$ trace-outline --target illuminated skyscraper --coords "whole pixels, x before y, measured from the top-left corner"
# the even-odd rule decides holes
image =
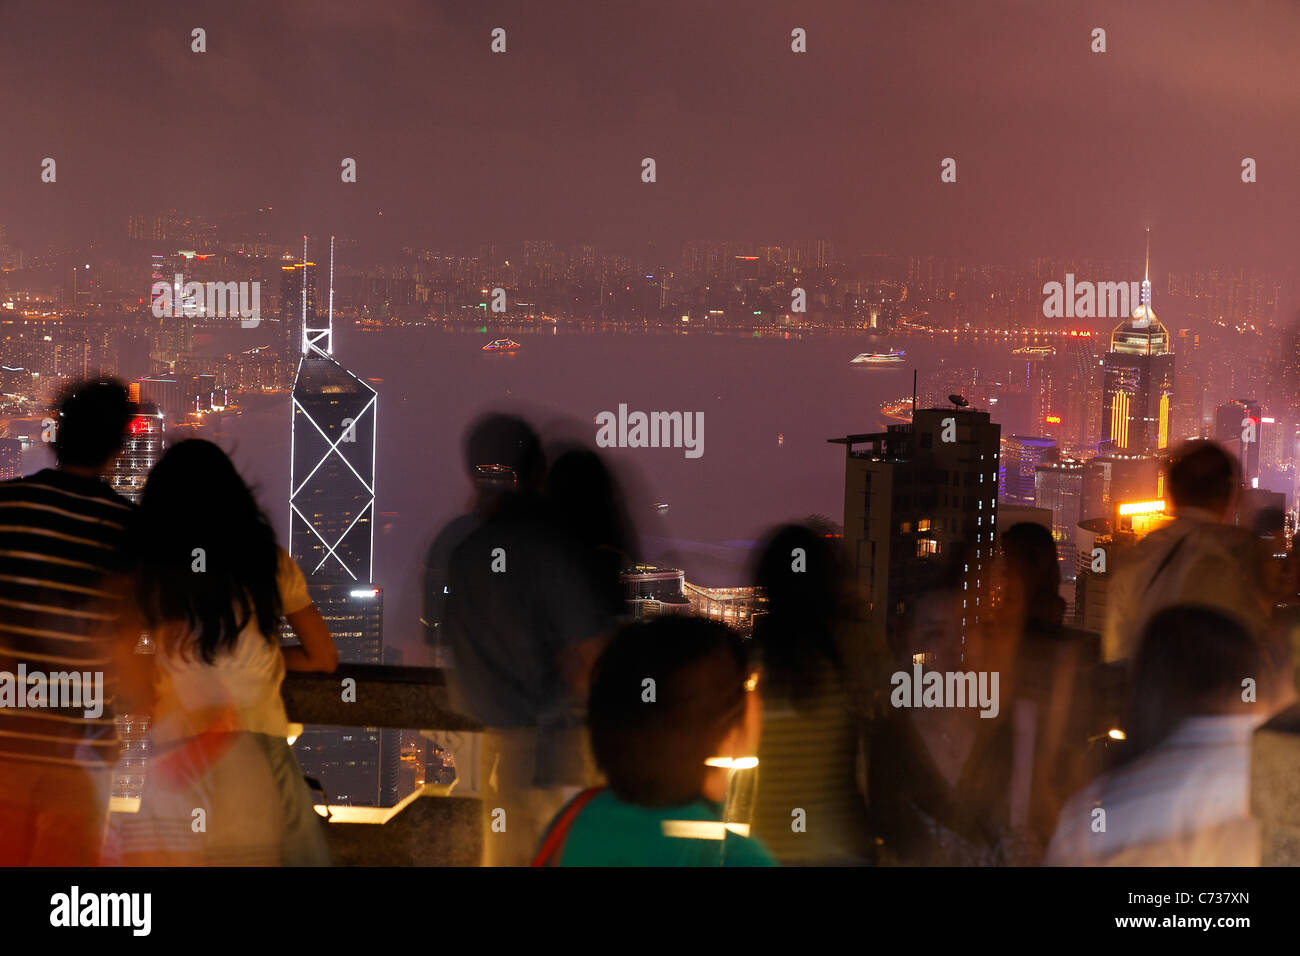
[[[995,546],[1000,426],[981,410],[932,408],[916,411],[911,425],[891,425],[886,433],[851,435],[829,441],[846,446],[844,542],[855,584],[866,597],[874,635],[905,635],[918,612],[933,600],[933,589],[945,586],[960,597],[962,640],[988,611],[992,587],[990,570]]]
[[[287,357],[291,357],[296,365],[304,349],[302,338],[304,327],[304,314],[314,317],[319,315],[317,291],[317,268],[314,262],[306,261],[305,254],[303,262],[282,265],[279,309],[277,314],[276,347]]]
[[[1001,465],[999,469],[999,496],[1012,504],[1033,505],[1036,499],[1035,482],[1035,470],[1038,465],[1056,461],[1060,458],[1058,443],[1053,438],[1012,435],[1003,442]]]
[[[1052,514],[1052,536],[1057,546],[1063,580],[1074,581],[1076,569],[1075,542],[1077,527],[1081,519],[1084,487],[1084,463],[1078,460],[1068,459],[1037,465],[1034,470],[1035,499],[1037,507],[1050,510]]]
[[[1108,450],[1126,454],[1155,454],[1170,446],[1176,436],[1171,433],[1172,409],[1174,389],[1174,360],[1171,337],[1152,309],[1149,273],[1149,236],[1148,232],[1147,271],[1142,284],[1139,303],[1129,319],[1119,324],[1112,332],[1110,350],[1103,359],[1103,442],[1108,443]]]
[[[293,283],[299,297],[301,357],[293,387],[290,480],[290,553],[306,575],[309,593],[333,635],[342,663],[382,663],[382,589],[372,583],[377,392],[332,356],[332,244],[329,310],[324,318],[312,306],[305,238],[302,273],[308,280]],[[380,800],[380,734],[374,727],[349,730],[307,728],[294,746],[305,773],[320,779],[332,801],[358,805],[376,805]]]
[[[136,382],[128,386],[135,413],[129,423],[126,442],[113,463],[108,479],[115,491],[135,503],[139,503],[149,472],[161,457],[165,444],[165,424],[162,410],[155,404],[140,401],[140,383]],[[119,737],[123,746],[121,758],[113,773],[111,784],[113,796],[138,798],[141,794],[150,751],[148,735],[150,720],[149,714],[119,713],[116,719]]]
[[[113,463],[109,479],[110,484],[117,493],[138,504],[149,473],[160,457],[164,447],[164,420],[162,411],[155,404],[138,402],[138,383],[132,383],[132,398],[135,403],[135,413],[130,422],[125,444]]]
[[[1261,470],[1261,450],[1265,429],[1260,403],[1251,399],[1235,399],[1216,408],[1214,437],[1237,457],[1241,468],[1243,486],[1258,489]],[[1272,423],[1270,430],[1276,426]]]
[[[1061,397],[1059,411],[1062,423],[1045,421],[1044,426],[1061,425],[1063,447],[1075,454],[1084,455],[1095,452],[1100,437],[1103,370],[1103,354],[1100,339],[1087,330],[1071,331],[1064,346]]]
[[[1173,423],[1175,443],[1182,440],[1202,437],[1205,432],[1203,417],[1203,407],[1206,391],[1202,386],[1208,375],[1204,353],[1201,348],[1201,336],[1191,329],[1180,329],[1176,335],[1176,352],[1178,356],[1175,373],[1175,393]]]

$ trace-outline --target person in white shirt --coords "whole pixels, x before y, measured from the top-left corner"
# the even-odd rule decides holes
[[[1169,458],[1168,483],[1175,521],[1145,536],[1115,564],[1103,638],[1103,659],[1108,663],[1132,660],[1138,639],[1147,621],[1161,609],[1188,602],[1215,607],[1258,635],[1268,623],[1269,599],[1261,545],[1248,530],[1232,525],[1241,473],[1235,459],[1214,442],[1201,440],[1186,443]]]
[[[169,448],[152,470],[144,490],[136,524],[129,535],[125,642],[148,632],[155,653],[135,655],[134,696],[151,701],[150,758],[138,813],[121,815],[113,845],[120,862],[133,865],[317,865],[327,863],[322,826],[288,740],[289,725],[280,691],[286,670],[333,671],[338,655],[327,627],[309,597],[301,569],[276,542],[272,527],[227,456],[213,443],[189,439]],[[288,619],[300,644],[281,647],[281,618]]]
[[[1259,864],[1260,846],[1258,828],[1249,811],[1251,733],[1289,699],[1287,666],[1235,620],[1210,607],[1184,605],[1159,611],[1148,624],[1135,659],[1130,722],[1122,763],[1080,790],[1063,808],[1045,860],[1046,865],[1207,866],[1246,866]]]

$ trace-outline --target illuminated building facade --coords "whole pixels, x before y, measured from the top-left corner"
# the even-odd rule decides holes
[[[1041,464],[1053,462],[1059,459],[1059,448],[1054,438],[1013,435],[1003,442],[1001,465],[999,469],[999,497],[1005,501],[1014,504],[1032,505],[1036,502],[1035,481],[1035,469]]]
[[[376,391],[332,357],[332,288],[329,312],[323,317],[313,309],[311,274],[295,283],[299,301],[301,356],[292,391],[290,487],[290,553],[304,573],[312,599],[328,625],[343,663],[382,664],[383,591],[372,582],[377,398]],[[304,772],[320,780],[332,803],[373,807],[381,802],[381,734],[377,728],[307,728],[294,745]],[[308,266],[304,239],[303,269]]]
[[[0,438],[0,481],[12,480],[21,476],[22,444],[17,438]]]
[[[1103,633],[1111,580],[1117,566],[1122,566],[1125,556],[1141,538],[1173,520],[1167,500],[1158,498],[1147,500],[1115,500],[1107,517],[1092,517],[1079,522],[1075,530],[1077,549],[1074,610],[1076,626],[1097,634]]]
[[[153,403],[136,403],[134,414],[129,424],[126,443],[114,461],[108,478],[111,486],[117,493],[138,504],[149,472],[161,456],[164,446],[164,420],[162,411]],[[136,391],[133,383],[131,390]]]
[[[1170,446],[1173,437],[1172,424],[1174,385],[1174,358],[1170,334],[1157,318],[1151,306],[1151,284],[1149,278],[1149,240],[1148,236],[1148,263],[1138,305],[1128,320],[1119,324],[1112,332],[1110,349],[1103,359],[1102,437],[1109,451],[1127,454],[1158,454]]]
[[[1075,533],[1082,514],[1084,494],[1084,465],[1081,461],[1069,459],[1038,465],[1034,471],[1034,483],[1037,508],[1049,509],[1052,514],[1052,537],[1056,543],[1063,579],[1067,581],[1073,580],[1075,571]]]
[[[1095,457],[1084,463],[1083,501],[1080,520],[1113,517],[1115,502],[1145,500],[1164,497],[1164,476],[1161,459],[1153,456],[1111,455]]]
[[[1249,399],[1235,399],[1216,408],[1214,438],[1239,460],[1243,486],[1258,489],[1261,470],[1261,451],[1266,425],[1259,402]],[[1276,422],[1269,422],[1266,427],[1276,428]]]
[[[904,632],[907,621],[938,585],[946,585],[960,590],[962,640],[987,612],[997,524],[997,484],[1000,449],[1000,426],[991,421],[989,413],[967,409],[918,409],[911,425],[891,425],[886,433],[852,435],[829,440],[846,448],[844,540],[850,570],[859,592],[867,597],[872,632],[879,636]]]
[[[1203,437],[1205,433],[1203,407],[1206,391],[1202,385],[1208,375],[1200,334],[1188,329],[1181,329],[1177,332],[1175,352],[1178,356],[1175,373],[1175,393],[1173,419],[1174,445],[1183,440]]]
[[[620,580],[624,587],[625,599],[629,612],[634,619],[646,619],[667,614],[689,614],[692,610],[692,604],[685,591],[684,571],[672,568],[663,568],[646,565],[638,565],[620,572]]]
[[[129,423],[126,442],[114,461],[107,478],[114,491],[135,503],[139,503],[149,472],[159,459],[165,446],[165,423],[162,411],[154,404],[140,401],[139,383],[132,383],[128,388],[135,412]],[[118,763],[114,768],[111,783],[111,795],[121,797],[137,797],[141,795],[150,751],[148,734],[151,718],[146,714],[123,713],[115,717],[123,751]]]

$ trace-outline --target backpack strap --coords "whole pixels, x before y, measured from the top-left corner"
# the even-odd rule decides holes
[[[544,867],[557,865],[560,853],[572,824],[584,807],[605,788],[601,787],[593,787],[584,790],[572,799],[564,809],[548,832],[536,856],[530,865],[534,867]]]
[[[1174,544],[1166,554],[1149,581],[1147,586],[1149,589],[1168,567],[1183,547],[1186,542],[1188,535],[1184,535]]]

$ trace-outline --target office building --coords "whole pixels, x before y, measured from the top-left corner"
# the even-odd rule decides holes
[[[1103,441],[1108,452],[1148,455],[1160,453],[1171,444],[1172,405],[1174,398],[1174,360],[1171,337],[1152,309],[1149,273],[1149,239],[1148,235],[1147,272],[1141,287],[1140,301],[1130,318],[1116,326],[1111,335],[1110,349],[1103,358]]]
[[[962,640],[989,611],[991,561],[996,540],[1000,425],[991,422],[989,413],[965,408],[918,409],[911,424],[890,425],[887,432],[851,435],[829,441],[845,446],[844,544],[859,593],[866,597],[872,633],[878,641],[888,635],[905,636],[911,617],[936,587],[945,586],[960,593]]]
[[[297,286],[301,355],[292,391],[292,418],[290,448],[290,552],[306,577],[309,593],[329,626],[343,663],[380,664],[383,660],[383,591],[372,581],[377,395],[374,389],[334,359],[332,345],[332,282],[329,312],[323,317],[315,310],[305,242]],[[294,745],[305,773],[320,780],[331,802],[372,806],[382,804],[382,737],[378,728],[308,728]]]
[[[1052,514],[1052,536],[1057,546],[1063,580],[1068,582],[1074,579],[1076,563],[1075,548],[1075,534],[1081,517],[1084,495],[1084,463],[1073,458],[1036,466],[1034,473],[1034,487],[1037,507],[1050,510]]]
[[[1264,417],[1259,403],[1251,399],[1235,399],[1216,408],[1214,438],[1236,457],[1241,469],[1243,487],[1258,488],[1261,471],[1261,451],[1265,428]]]
[[[1033,505],[1036,499],[1034,474],[1038,465],[1059,460],[1059,450],[1056,440],[1051,438],[1013,435],[1002,442],[1002,456],[999,471],[999,496],[1004,502],[1023,505]]]
[[[121,451],[115,459],[108,477],[109,483],[117,493],[138,504],[150,471],[164,450],[165,430],[163,413],[154,403],[136,401],[135,412],[129,423],[126,440]],[[139,393],[132,385],[131,390],[134,399]]]

